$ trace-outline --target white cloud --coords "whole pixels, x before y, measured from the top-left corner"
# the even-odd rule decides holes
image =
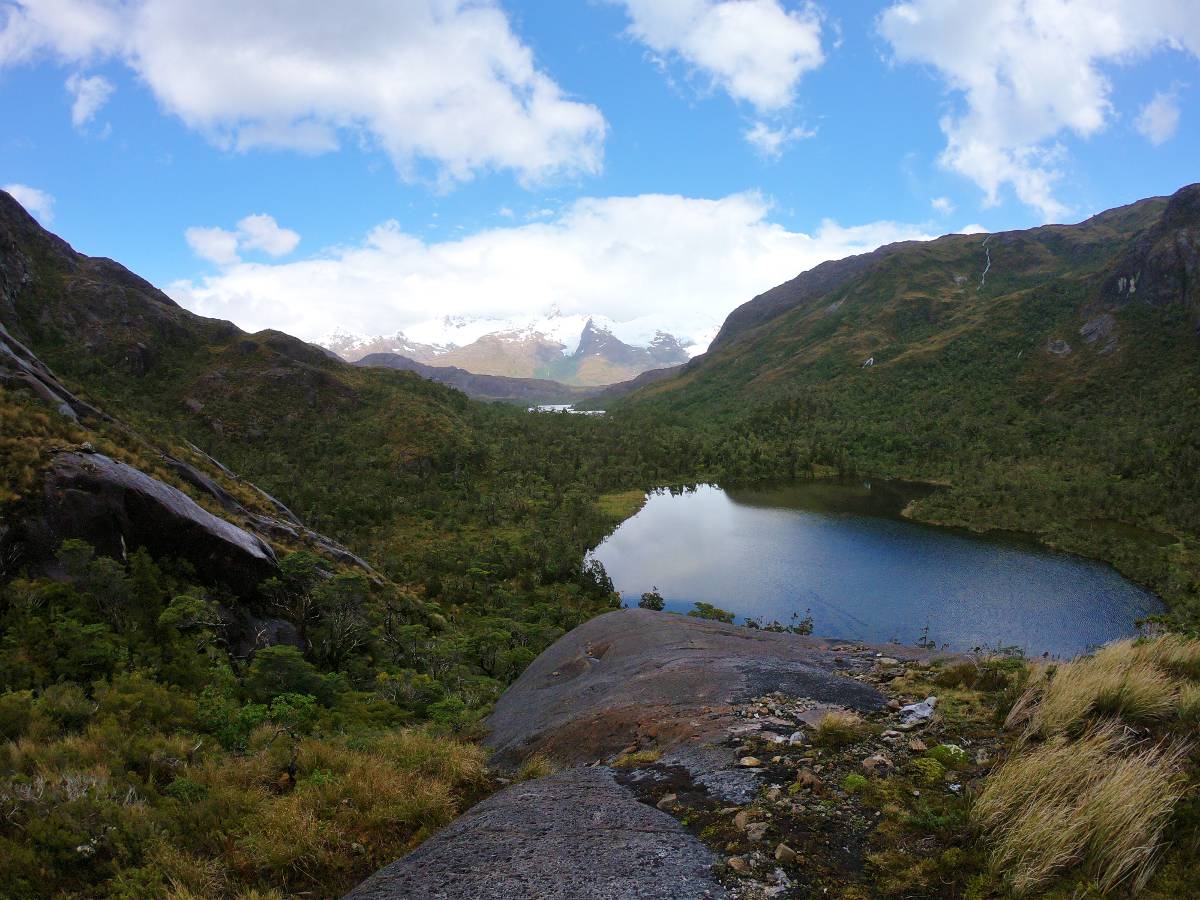
[[[953,213],[956,207],[952,201],[946,197],[936,197],[931,200],[931,206],[940,215],[945,216]]]
[[[102,76],[83,77],[80,73],[72,73],[65,83],[66,90],[74,97],[71,112],[72,123],[76,129],[83,129],[107,102],[114,90],[114,86]]]
[[[591,174],[601,170],[605,122],[597,107],[570,99],[552,79],[536,67],[531,50],[514,33],[504,12],[491,0],[358,0],[350,6],[319,0],[299,0],[246,3],[241,0],[22,0],[6,6],[7,16],[0,31],[0,67],[30,62],[47,55],[74,66],[116,58],[131,68],[154,93],[162,107],[221,146],[239,151],[265,146],[319,153],[337,148],[343,138],[364,139],[384,150],[405,178],[421,178],[424,164],[432,163],[441,181],[467,180],[480,171],[508,169],[527,182],[562,174]]]
[[[1097,0],[1088,3],[1059,0],[1011,0],[987,3],[963,3],[958,0],[908,0],[893,3],[879,17],[878,28],[899,61],[934,66],[950,90],[962,96],[963,105],[940,120],[948,143],[940,158],[943,165],[972,179],[984,190],[989,204],[996,204],[1001,187],[1011,185],[1019,199],[1052,220],[1069,212],[1054,194],[1065,153],[1058,141],[1065,132],[1086,138],[1101,131],[1112,117],[1111,86],[1100,66],[1129,63],[1164,47],[1200,54],[1200,20],[1193,0]]]
[[[782,126],[773,128],[763,121],[756,121],[753,126],[744,133],[744,138],[764,156],[770,159],[778,159],[782,154],[786,146],[797,141],[813,137],[816,132],[799,126],[793,127]]]
[[[801,76],[822,66],[825,58],[821,43],[822,19],[815,5],[809,2],[789,12],[779,0],[611,0],[624,4],[630,17],[629,34],[663,57],[677,56],[733,98],[749,102],[761,111],[776,111],[791,104]]]
[[[958,233],[967,235],[984,234],[990,233],[990,230],[977,223],[972,223],[966,225],[959,229]]]
[[[338,330],[362,335],[391,334],[399,330],[418,340],[436,340],[445,333],[445,316],[462,316],[524,321],[551,313],[603,315],[621,327],[617,333],[651,335],[656,328],[700,340],[710,338],[731,308],[825,260],[867,251],[890,241],[927,237],[916,227],[887,222],[847,228],[826,220],[813,235],[789,231],[769,220],[770,204],[757,193],[741,193],[714,200],[658,195],[578,200],[549,221],[499,227],[454,240],[427,243],[391,221],[374,228],[360,245],[336,248],[304,260],[280,264],[238,263],[213,276],[172,284],[167,291],[187,307],[203,314],[232,320],[249,329],[276,328],[316,341]]]
[[[41,190],[25,185],[17,183],[5,184],[2,189],[8,193],[45,227],[49,227],[54,220],[53,207],[55,201],[53,196]]]
[[[1178,128],[1181,114],[1178,98],[1178,89],[1167,91],[1159,91],[1141,110],[1135,121],[1135,128],[1155,146],[1159,146],[1174,136]]]
[[[185,230],[185,239],[195,255],[205,260],[224,267],[235,265],[241,262],[241,253],[257,250],[275,258],[286,255],[295,249],[301,238],[296,231],[280,227],[272,216],[264,214],[251,214],[240,220],[235,231],[217,227],[191,227]]]
[[[236,233],[217,227],[189,227],[185,232],[185,239],[195,255],[207,261],[224,266],[240,262],[238,251],[238,237]]]
[[[300,241],[300,235],[293,230],[280,227],[272,216],[261,214],[245,216],[238,224],[238,231],[240,246],[245,249],[258,249],[274,257],[286,255],[292,252]]]

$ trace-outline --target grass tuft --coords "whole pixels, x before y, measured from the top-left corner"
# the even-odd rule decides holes
[[[1185,787],[1176,776],[1184,748],[1176,744],[1160,744],[1126,754],[1121,726],[1113,721],[1094,727],[1076,741],[1059,734],[1041,746],[1020,751],[988,778],[972,810],[973,821],[990,836],[992,869],[1005,874],[1014,892],[1023,895],[1036,890],[1067,869],[1080,864],[1104,893],[1121,886],[1134,892],[1143,886],[1153,870],[1163,832]]]
[[[815,729],[813,743],[822,746],[835,748],[854,743],[862,738],[866,732],[866,727],[861,718],[851,712],[833,711],[823,717],[818,723]]]

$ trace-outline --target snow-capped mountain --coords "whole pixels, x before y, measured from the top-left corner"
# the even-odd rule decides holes
[[[685,344],[672,335],[656,329],[649,333],[640,323],[614,323],[600,316],[563,315],[553,312],[547,316],[521,323],[492,319],[446,318],[388,336],[364,337],[340,331],[329,336],[321,344],[351,362],[375,353],[394,353],[428,365],[455,366],[477,374],[529,378],[547,378],[569,384],[602,385],[628,380],[647,370],[684,363],[690,355]]]

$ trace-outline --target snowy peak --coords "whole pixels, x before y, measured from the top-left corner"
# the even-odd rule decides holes
[[[688,360],[688,353],[677,338],[658,329],[649,341],[628,343],[616,335],[612,321],[600,316],[563,315],[554,310],[548,316],[524,322],[449,317],[389,336],[362,337],[340,331],[331,335],[321,344],[351,362],[374,353],[395,353],[427,365],[456,366],[474,374],[530,378],[547,378],[577,385],[602,385],[628,380],[649,369],[674,365]]]

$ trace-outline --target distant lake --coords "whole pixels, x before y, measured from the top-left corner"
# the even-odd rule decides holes
[[[725,490],[711,485],[680,493],[657,492],[594,551],[628,604],[635,604],[642,593],[656,586],[672,611],[687,612],[697,600],[711,603],[737,614],[789,623],[793,613],[811,611],[816,635],[880,642],[916,643],[928,625],[928,639],[962,652],[976,647],[1019,646],[1028,654],[1070,657],[1111,640],[1136,633],[1135,619],[1162,611],[1161,600],[1104,564],[1046,550],[1017,540],[982,537],[911,522],[898,516],[914,488],[885,483],[850,485],[817,482],[766,488]]]

